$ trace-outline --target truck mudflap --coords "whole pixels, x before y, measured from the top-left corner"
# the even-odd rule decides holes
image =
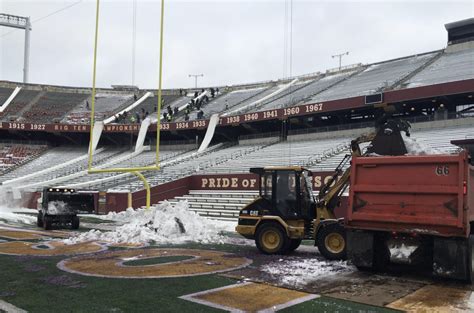
[[[474,279],[473,268],[474,270],[474,236],[472,235],[467,238],[450,238],[434,237],[433,257],[433,274],[436,276],[462,280],[466,280],[472,283]]]
[[[374,246],[374,238],[373,234],[369,232],[359,231],[347,231],[346,235],[347,245],[347,254],[348,258],[356,267],[361,268],[372,268],[373,264]]]
[[[358,269],[365,270],[371,270],[384,271],[390,261],[390,252],[387,245],[387,235],[382,232],[348,230],[346,234],[347,246],[347,257]]]

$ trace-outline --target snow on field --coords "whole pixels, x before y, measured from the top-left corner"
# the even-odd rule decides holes
[[[269,274],[278,279],[281,283],[297,287],[300,287],[317,280],[319,278],[344,273],[349,273],[355,271],[356,269],[345,261],[330,261],[312,257],[308,258],[291,258],[279,259],[279,260],[266,265],[262,266],[261,270]]]
[[[222,243],[226,240],[222,232],[229,230],[229,224],[218,221],[214,221],[201,217],[197,213],[190,211],[187,202],[181,202],[173,206],[168,201],[149,209],[139,209],[135,210],[131,209],[120,213],[110,213],[102,218],[120,222],[124,224],[112,231],[104,232],[97,230],[93,230],[78,235],[65,240],[66,244],[73,244],[78,242],[91,241],[104,241],[116,243],[149,243],[153,242],[159,244],[179,244],[187,242],[214,243]]]

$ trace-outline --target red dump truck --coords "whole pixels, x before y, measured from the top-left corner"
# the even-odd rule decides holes
[[[464,150],[458,154],[450,155],[356,157],[352,159],[349,200],[345,225],[347,232],[347,256],[359,269],[369,269],[382,270],[390,263],[397,262],[393,257],[398,255],[400,263],[416,264],[431,271],[434,275],[472,281],[474,265],[474,167],[468,152]]]

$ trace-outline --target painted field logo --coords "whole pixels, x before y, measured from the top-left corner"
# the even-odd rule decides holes
[[[251,260],[228,253],[215,251],[187,249],[154,249],[138,249],[118,251],[110,251],[100,254],[81,256],[64,260],[58,263],[58,268],[68,272],[89,276],[116,278],[158,278],[181,277],[202,275],[233,270],[244,267],[250,264]],[[166,262],[160,262],[160,258],[164,258]]]
[[[102,251],[107,248],[97,243],[90,242],[67,245],[59,241],[37,242],[11,241],[0,243],[0,254],[19,255],[49,256],[66,255],[72,255],[92,253]]]

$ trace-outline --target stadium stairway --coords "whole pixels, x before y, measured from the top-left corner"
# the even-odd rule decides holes
[[[236,221],[238,218],[240,209],[255,200],[258,195],[258,191],[226,191],[192,190],[186,195],[176,197],[168,201],[170,203],[174,205],[181,201],[187,201],[189,206],[189,210],[197,213],[201,216],[212,219],[230,221]]]

